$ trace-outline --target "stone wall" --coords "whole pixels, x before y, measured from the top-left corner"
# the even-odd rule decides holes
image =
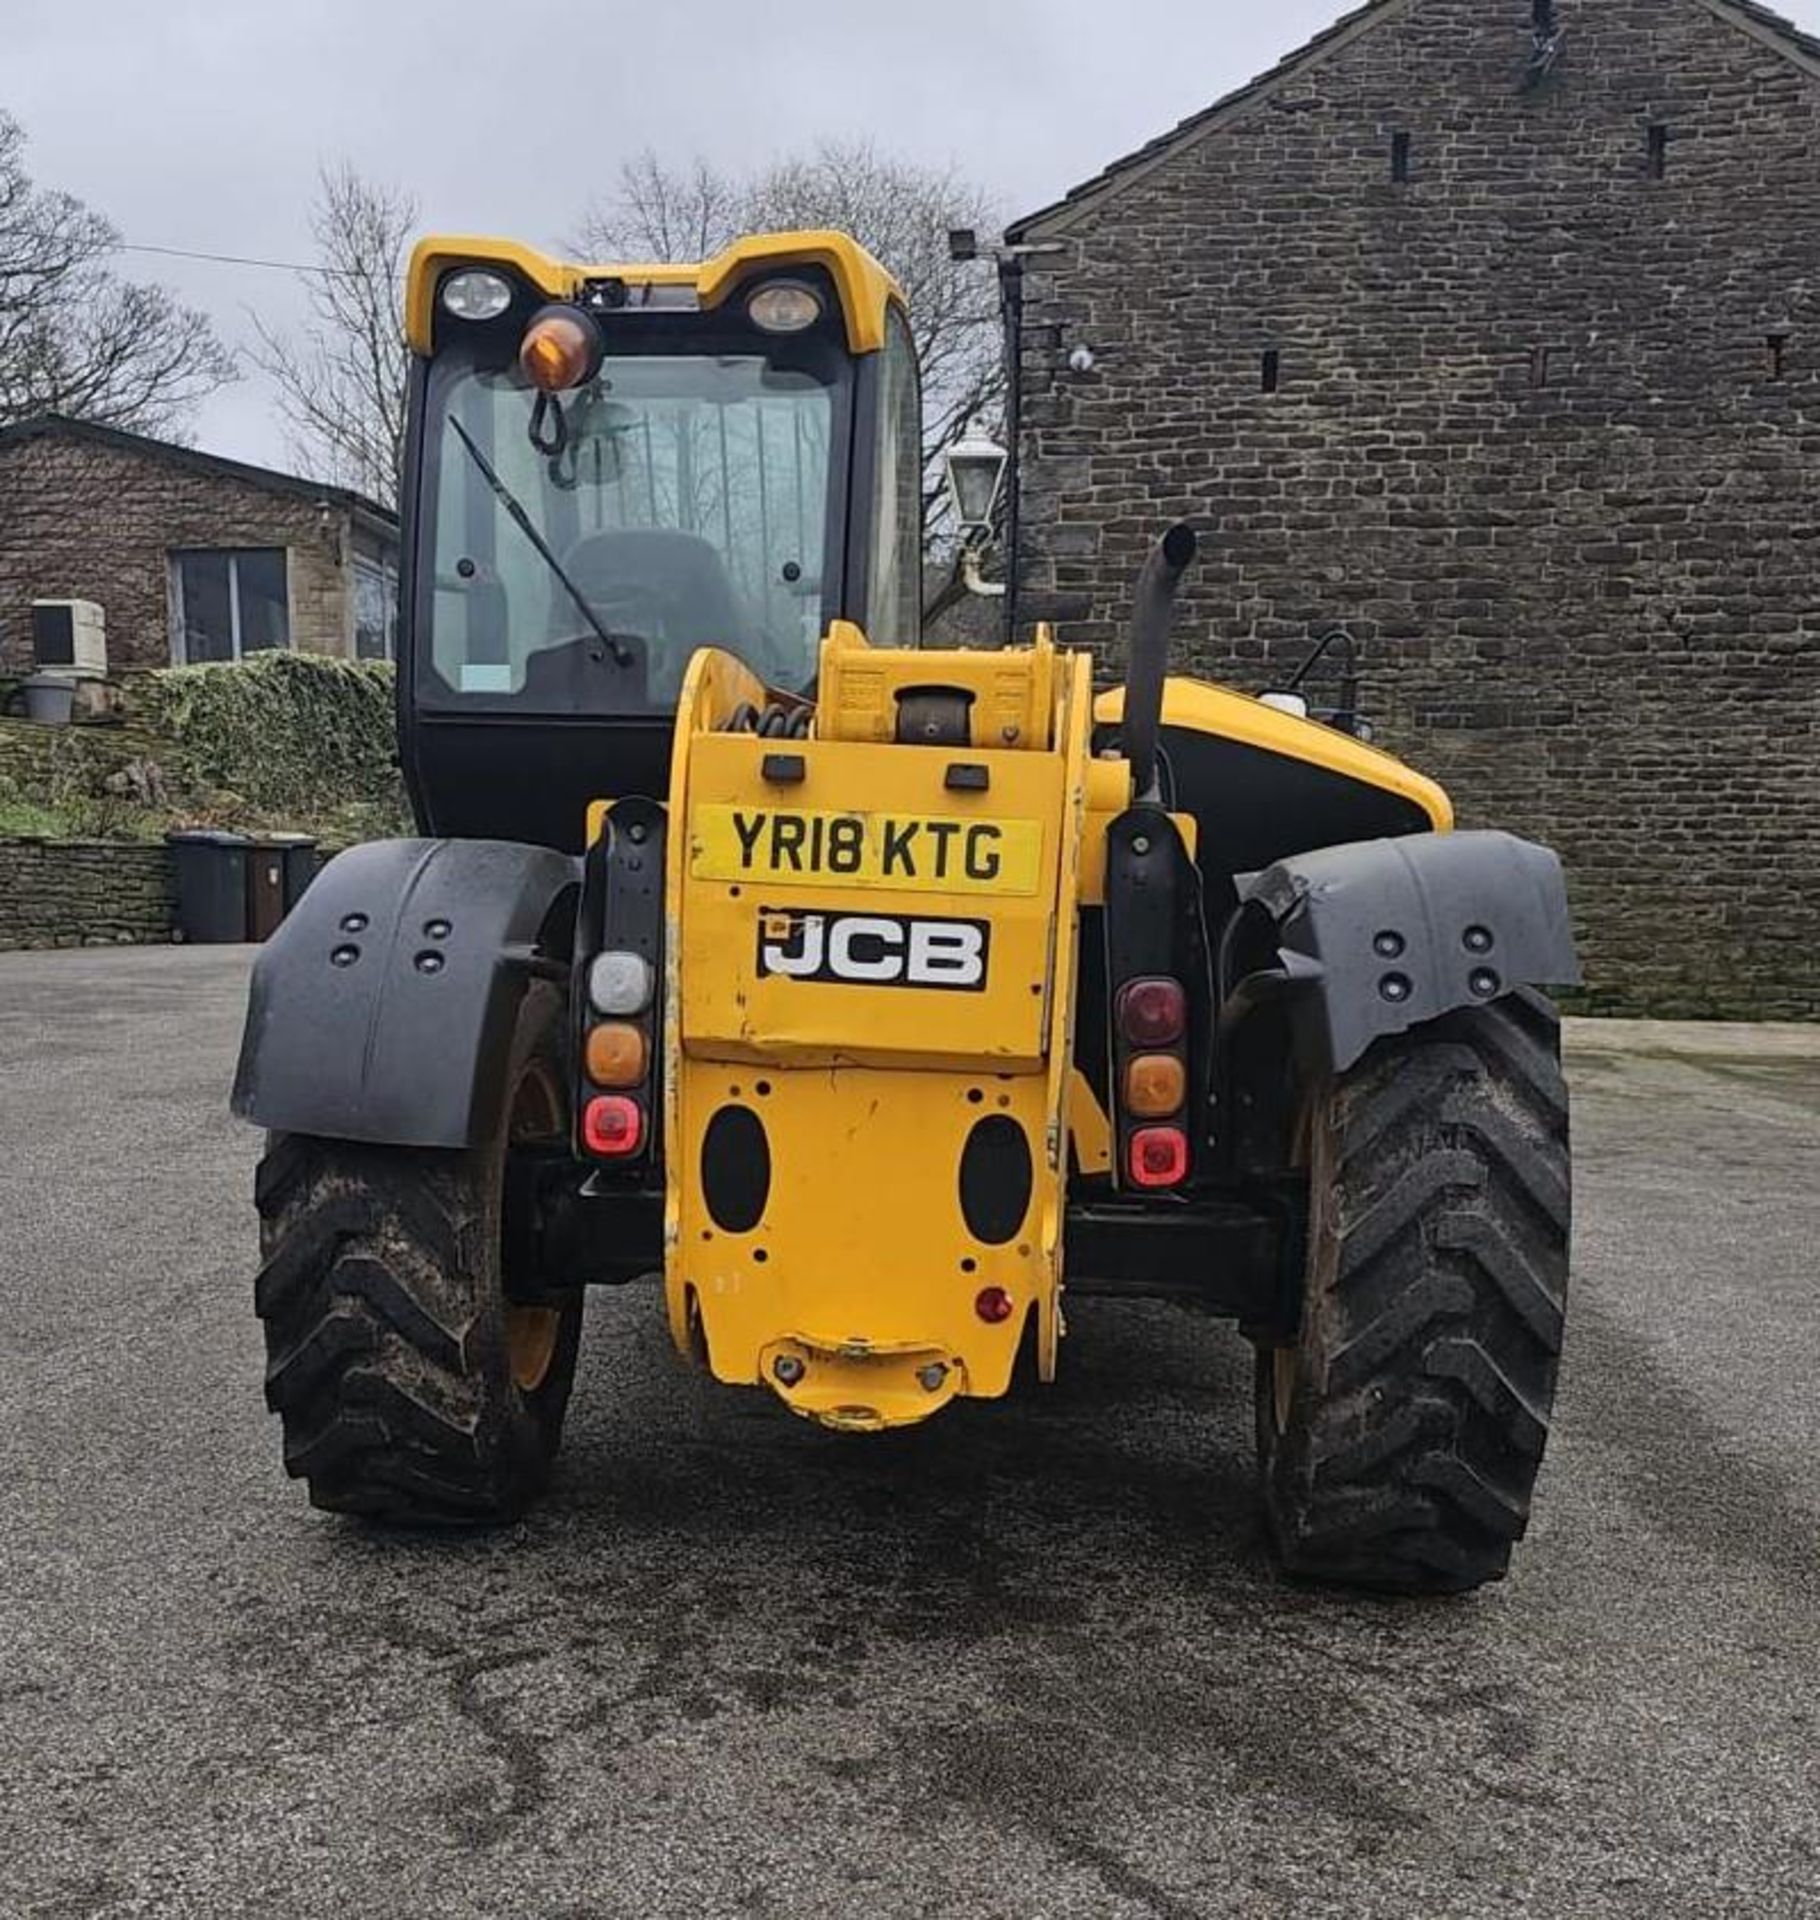
[[[285,547],[293,647],[336,654],[352,654],[354,603],[350,516],[340,504],[322,508],[301,494],[287,494],[172,456],[156,444],[125,447],[52,431],[0,443],[0,670],[24,670],[31,658],[30,603],[43,597],[95,600],[105,611],[110,668],[153,668],[172,664],[169,554],[181,548]]]
[[[1156,530],[1186,515],[1208,536],[1178,630],[1195,667],[1254,689],[1282,679],[1324,625],[1348,622],[1366,643],[1368,706],[1384,742],[1444,780],[1468,825],[1497,823],[1556,844],[1568,863],[1594,1003],[1607,1011],[1820,1017],[1820,220],[1820,58],[1720,0],[1561,0],[1565,55],[1539,88],[1521,91],[1529,8],[1480,0],[1383,0],[1299,64],[1024,227],[1066,249],[1029,272],[1029,398],[1024,449],[1028,576],[1081,638],[1115,656],[1140,555]],[[1407,180],[1391,177],[1395,135],[1407,135]],[[1082,342],[1096,355],[1084,377],[1066,365]]]
[[[110,842],[26,841],[0,842],[0,949],[160,943],[171,939],[175,904],[172,862],[166,847]]]

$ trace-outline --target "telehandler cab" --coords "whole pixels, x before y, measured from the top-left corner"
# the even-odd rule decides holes
[[[1234,1320],[1256,1351],[1256,1427],[1268,1529],[1289,1571],[1400,1591],[1464,1589],[1501,1575],[1524,1526],[1553,1396],[1567,1273],[1569,1162],[1556,1016],[1536,987],[1577,977],[1559,867],[1550,852],[1497,832],[1456,832],[1441,789],[1346,729],[1164,671],[1170,602],[1197,544],[1187,525],[1168,530],[1138,578],[1125,688],[1103,691],[1043,626],[1006,651],[920,651],[921,458],[916,361],[898,288],[849,238],[810,232],[752,237],[699,266],[579,267],[498,240],[429,239],[411,261],[399,711],[401,757],[423,838],[363,845],[336,857],[257,961],[233,1105],[271,1135],[258,1177],[268,1402],[282,1416],[286,1465],[321,1507],[421,1525],[491,1522],[520,1512],[549,1476],[570,1391],[586,1286],[660,1275],[675,1346],[722,1382],[767,1388],[798,1415],[854,1432],[900,1426],[1058,1368],[1067,1296],[1161,1297]]]

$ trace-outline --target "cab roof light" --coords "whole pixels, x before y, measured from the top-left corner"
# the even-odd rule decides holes
[[[1171,1046],[1180,1040],[1185,1030],[1187,1009],[1185,991],[1178,981],[1160,976],[1130,981],[1120,989],[1116,1004],[1117,1023],[1122,1036],[1130,1045],[1147,1048]]]
[[[644,1114],[638,1102],[625,1094],[598,1095],[588,1101],[583,1111],[582,1133],[583,1145],[589,1153],[602,1158],[621,1158],[637,1153],[644,1139]]]
[[[531,320],[520,343],[518,360],[527,379],[543,393],[568,391],[585,384],[598,371],[604,351],[604,339],[592,315],[575,306],[561,303],[544,306]]]
[[[450,273],[442,282],[440,297],[443,310],[458,320],[485,323],[497,318],[511,306],[513,295],[512,284],[504,275],[487,269],[469,268]]]
[[[822,298],[810,287],[794,280],[775,280],[760,286],[747,300],[747,313],[756,326],[769,333],[797,333],[813,325],[822,313]]]
[[[1144,1188],[1164,1188],[1178,1185],[1186,1176],[1188,1169],[1188,1145],[1186,1133],[1179,1126],[1159,1126],[1140,1129],[1130,1139],[1127,1164],[1132,1185]]]

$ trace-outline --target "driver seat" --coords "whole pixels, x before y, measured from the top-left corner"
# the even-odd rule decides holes
[[[598,532],[574,543],[563,563],[582,594],[615,626],[623,624],[638,631],[640,601],[655,602],[663,622],[663,632],[645,635],[654,655],[681,652],[677,673],[696,646],[715,645],[737,650],[750,639],[748,624],[717,548],[698,535],[670,529],[633,529]],[[685,643],[682,648],[658,645],[664,641]]]

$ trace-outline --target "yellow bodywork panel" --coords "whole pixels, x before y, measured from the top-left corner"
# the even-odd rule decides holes
[[[839,1427],[867,1429],[921,1420],[956,1396],[1004,1393],[1026,1325],[1034,1320],[1039,1370],[1052,1378],[1060,1323],[1062,1216],[1069,1125],[1077,907],[1088,800],[1089,662],[1042,645],[1018,654],[872,654],[851,628],[824,641],[823,692],[871,664],[886,708],[902,686],[965,687],[996,725],[997,746],[935,747],[882,739],[856,703],[823,700],[812,739],[783,741],[723,730],[753,679],[730,655],[698,653],[684,682],[672,766],[666,972],[666,1290],[672,1334],[725,1381],[770,1384],[795,1411]],[[970,1139],[985,1122],[1016,1129],[1029,1163],[1028,1199],[1013,1219],[969,1223],[961,1172]],[[729,1109],[745,1109],[763,1128],[770,1178],[758,1218],[716,1216],[710,1130]],[[947,779],[959,761],[985,770],[984,790]]]
[[[630,286],[691,286],[702,308],[715,308],[754,274],[815,265],[828,271],[841,307],[848,347],[854,354],[877,352],[884,344],[887,306],[905,303],[901,289],[883,266],[851,237],[828,229],[745,236],[708,261],[688,264],[584,264],[561,260],[512,240],[477,236],[429,236],[416,243],[406,275],[405,334],[412,351],[427,358],[432,349],[435,294],[445,274],[461,266],[496,266],[517,274],[553,301],[574,300],[589,279],[620,278]]]
[[[680,1034],[691,1053],[719,1058],[886,1065],[908,1058],[924,1064],[1034,1070],[1043,1060],[1062,829],[1057,755],[1006,753],[964,755],[991,775],[986,793],[949,793],[942,784],[951,751],[810,740],[795,745],[806,777],[788,788],[765,783],[760,767],[776,743],[750,735],[714,734],[692,741],[688,811],[672,829],[687,878]],[[838,810],[842,795],[865,796],[863,809]]]
[[[1454,819],[1453,807],[1444,789],[1393,756],[1333,728],[1266,705],[1254,697],[1229,688],[1181,677],[1166,680],[1162,716],[1163,724],[1215,735],[1320,767],[1399,795],[1424,811],[1436,832],[1451,831]],[[1120,687],[1101,693],[1095,701],[1095,717],[1100,724],[1115,724],[1122,718],[1124,695]]]
[[[1111,1169],[1113,1158],[1113,1142],[1110,1118],[1100,1103],[1089,1081],[1077,1066],[1069,1069],[1069,1095],[1068,1114],[1069,1128],[1076,1158],[1082,1173],[1087,1175],[1104,1174]]]
[[[977,748],[1046,749],[1050,744],[1058,672],[1064,670],[1047,624],[1038,626],[1033,647],[937,656],[923,650],[870,648],[857,626],[836,620],[823,646],[818,683],[818,730],[834,738],[882,743],[894,740],[898,692],[935,683],[972,692],[972,740]]]

